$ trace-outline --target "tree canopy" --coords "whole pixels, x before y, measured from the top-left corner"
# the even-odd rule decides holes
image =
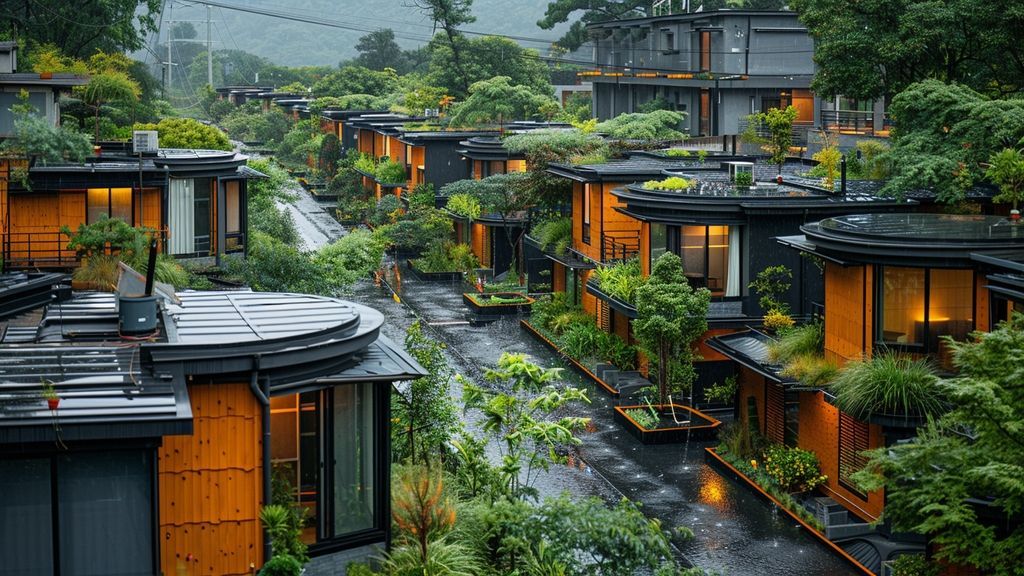
[[[474,126],[482,124],[496,123],[502,126],[508,121],[530,119],[546,113],[551,115],[561,109],[552,97],[539,95],[531,90],[528,86],[512,84],[510,77],[498,76],[487,80],[476,82],[470,87],[469,96],[465,101],[456,105],[449,119],[452,126]]]
[[[456,50],[439,34],[430,44],[431,55],[429,76],[432,84],[446,87],[453,96],[465,97],[473,83],[499,76],[507,76],[512,84],[527,86],[536,93],[548,95],[552,94],[549,69],[535,50],[525,49],[512,40],[495,36],[487,36],[470,39],[460,36],[455,43],[460,59],[459,67],[453,65]]]
[[[697,375],[692,363],[696,356],[691,343],[707,330],[707,312],[710,301],[710,291],[706,288],[693,289],[686,278],[681,259],[672,252],[666,252],[655,261],[651,274],[645,283],[636,290],[636,306],[638,316],[633,325],[636,337],[646,355],[652,360],[658,386],[660,405],[667,405],[669,393],[688,389]]]
[[[972,0],[951,0],[944,2],[925,0],[793,0],[789,5],[795,9],[815,40],[815,60],[819,67],[811,88],[823,96],[845,95],[853,98],[872,99],[894,95],[915,82],[930,78],[959,83],[985,93],[1007,93],[1019,90],[1024,84],[1024,44],[1020,40],[1024,22],[1024,6],[1018,0],[997,0],[979,3]]]
[[[10,1],[0,2],[0,32],[8,38],[24,39],[36,44],[52,44],[68,57],[85,58],[99,49],[106,52],[133,51],[143,48],[146,35],[157,30],[156,18],[160,11],[162,2],[158,0],[104,0],[83,3],[79,2],[67,2],[41,1],[19,2]]]
[[[205,149],[216,150],[231,150],[232,146],[226,134],[216,127],[207,125],[190,118],[166,118],[155,124],[136,124],[134,130],[157,130],[161,148]]]
[[[928,80],[910,86],[893,99],[889,112],[895,121],[891,148],[883,157],[890,165],[892,175],[883,189],[884,193],[897,196],[915,190],[926,188],[934,190],[941,202],[955,203],[964,199],[966,190],[985,178],[984,168],[992,155],[1006,147],[1018,147],[1024,137],[1024,99],[992,99],[961,85],[947,84],[937,80]]]
[[[355,94],[365,94],[375,96],[385,96],[391,94],[399,88],[398,75],[392,70],[378,71],[359,66],[346,66],[325,76],[311,86],[316,97],[329,96],[337,97]]]
[[[956,564],[973,566],[988,574],[1017,575],[1024,564],[1024,524],[994,520],[1019,516],[1024,508],[1024,389],[1024,316],[1018,314],[991,333],[977,335],[977,340],[953,344],[954,362],[961,374],[945,383],[951,395],[952,411],[920,429],[914,442],[898,443],[870,452],[870,465],[856,476],[866,490],[886,487],[886,517],[897,531],[916,532],[930,537],[936,557]]]
[[[686,136],[678,130],[684,117],[684,113],[665,110],[657,110],[649,113],[638,113],[622,114],[596,125],[595,130],[607,134],[610,138],[628,140],[660,141],[671,140],[682,140]]]
[[[537,26],[548,31],[560,24],[567,22],[579,14],[578,18],[555,44],[571,51],[578,50],[589,38],[585,26],[590,23],[646,16],[651,4],[651,0],[556,0],[549,3],[545,13],[545,17],[537,22]]]

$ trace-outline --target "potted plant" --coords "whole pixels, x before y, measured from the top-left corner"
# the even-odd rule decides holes
[[[53,411],[57,410],[60,402],[60,398],[56,391],[52,381],[44,379],[42,381],[42,396],[47,402],[49,410]]]

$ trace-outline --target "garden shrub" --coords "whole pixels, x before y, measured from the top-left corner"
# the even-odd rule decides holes
[[[860,420],[866,420],[875,414],[923,416],[937,416],[945,411],[945,392],[932,364],[926,359],[917,360],[897,352],[887,351],[879,353],[868,359],[847,363],[831,383],[831,388],[836,397],[835,403],[839,409]]]
[[[599,266],[593,270],[592,275],[600,289],[607,294],[617,299],[630,304],[635,303],[637,289],[645,284],[639,259],[634,258],[627,261],[610,266]]]
[[[670,177],[659,181],[657,180],[647,181],[643,183],[643,188],[651,190],[676,191],[687,190],[695,186],[695,181],[680,177]]]
[[[577,361],[592,357],[599,353],[603,344],[605,333],[592,322],[579,322],[566,329],[560,337],[561,352]]]
[[[448,197],[445,208],[452,213],[474,221],[480,217],[482,207],[479,200],[473,195],[462,193],[458,193]]]
[[[827,481],[827,476],[821,474],[819,465],[816,455],[812,452],[800,448],[790,447],[774,443],[763,452],[763,467],[766,474],[780,487],[787,492],[805,492],[811,490]]]
[[[375,226],[379,226],[396,222],[403,208],[400,200],[392,194],[388,194],[379,199],[368,219],[370,223]]]
[[[404,165],[390,159],[384,158],[377,164],[374,172],[376,180],[382,184],[404,184],[407,180],[407,176],[406,169]]]
[[[548,251],[560,256],[564,255],[572,242],[572,222],[571,218],[565,217],[556,217],[558,218],[549,219],[534,225],[531,231],[531,235],[540,245],[543,250]]]
[[[621,114],[609,120],[596,125],[596,131],[603,133],[614,139],[651,141],[682,140],[686,135],[679,131],[683,117],[682,113],[666,110],[658,110],[647,113],[641,113]]]
[[[161,148],[203,149],[232,151],[232,146],[226,134],[217,127],[208,125],[191,118],[165,118],[156,124],[135,124],[133,130],[157,130]]]

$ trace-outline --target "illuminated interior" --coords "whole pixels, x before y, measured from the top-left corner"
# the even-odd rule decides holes
[[[650,250],[651,266],[665,252],[671,250],[679,254],[682,260],[685,274],[693,287],[707,287],[715,297],[735,297],[740,295],[739,278],[740,274],[739,227],[721,226],[692,226],[670,227],[660,224],[652,223],[650,229]]]
[[[940,337],[948,335],[961,340],[974,328],[973,272],[969,270],[945,269],[929,269],[898,267],[884,267],[880,275],[881,311],[881,326],[880,341],[888,345],[902,345],[928,352],[939,351]]]

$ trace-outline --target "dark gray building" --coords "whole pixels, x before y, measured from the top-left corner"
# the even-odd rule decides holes
[[[694,136],[739,133],[745,115],[775,107],[795,106],[799,111],[798,123],[815,125],[822,107],[809,88],[815,69],[812,58],[814,49],[813,40],[794,12],[784,11],[717,10],[717,11],[667,15],[591,24],[589,28],[594,45],[595,70],[585,74],[592,75],[595,115],[601,120],[636,111],[640,105],[661,97],[674,109],[687,113],[682,129]]]

